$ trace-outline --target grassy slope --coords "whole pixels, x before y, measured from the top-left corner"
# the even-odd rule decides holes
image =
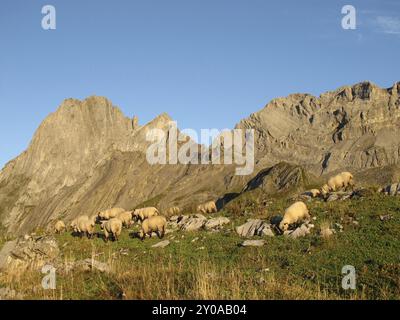
[[[348,299],[400,299],[400,198],[377,196],[365,199],[328,203],[317,201],[309,203],[310,211],[317,219],[313,233],[302,239],[294,240],[281,237],[267,238],[267,245],[261,248],[239,247],[241,240],[232,229],[250,217],[229,213],[241,211],[237,207],[255,212],[255,216],[266,218],[283,211],[289,202],[286,198],[275,198],[265,210],[254,204],[256,200],[247,195],[251,199],[236,199],[220,214],[232,217],[233,224],[220,232],[212,233],[203,231],[191,233],[175,232],[166,236],[172,243],[166,248],[150,248],[159,239],[148,239],[143,242],[130,237],[130,231],[125,230],[119,242],[104,243],[100,238],[91,240],[75,238],[66,233],[57,237],[65,261],[93,257],[97,260],[110,263],[115,272],[108,274],[75,271],[65,274],[58,274],[56,290],[50,292],[40,289],[41,273],[29,272],[20,275],[0,277],[0,284],[6,284],[25,294],[27,298],[76,299],[118,299],[124,294],[129,299],[143,298],[150,299],[215,299],[219,298],[234,299]],[[357,290],[341,290],[341,270],[344,265],[354,265],[357,272]],[[340,222],[345,230],[324,241],[318,234],[319,224]],[[393,214],[392,220],[381,222],[377,217],[381,214]],[[358,220],[358,226],[350,222],[350,216]],[[126,248],[127,255],[120,252]]]

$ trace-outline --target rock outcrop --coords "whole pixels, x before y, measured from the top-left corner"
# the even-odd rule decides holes
[[[5,243],[3,247],[0,251],[0,271],[4,272],[13,271],[21,272],[29,268],[37,269],[48,263],[53,263],[57,258],[59,254],[59,249],[56,241],[53,237],[30,236],[25,236]]]

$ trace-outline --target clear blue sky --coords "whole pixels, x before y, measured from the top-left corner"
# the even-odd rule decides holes
[[[381,86],[388,87],[400,79],[400,0],[303,1],[231,0],[113,0],[46,0],[0,0],[0,167],[25,149],[40,122],[67,97],[82,99],[93,94],[106,96],[128,116],[138,115],[141,125],[165,111],[177,120],[179,128],[231,128],[241,119],[262,108],[270,99],[296,92],[306,92],[318,95],[325,91],[364,80],[370,80]],[[341,26],[341,7],[350,3],[357,8],[357,30],[343,30]],[[57,11],[57,30],[46,31],[41,28],[42,5],[53,4]]]

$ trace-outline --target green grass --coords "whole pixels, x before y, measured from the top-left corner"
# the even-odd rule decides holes
[[[300,299],[400,299],[400,198],[379,196],[368,198],[327,203],[316,200],[308,203],[312,215],[317,217],[312,233],[304,238],[294,240],[279,236],[266,239],[267,245],[261,248],[239,247],[242,240],[232,229],[251,216],[233,214],[226,210],[216,214],[231,217],[233,223],[217,233],[202,231],[190,233],[176,232],[165,235],[172,243],[165,248],[151,248],[159,239],[155,238],[142,241],[131,237],[132,230],[125,230],[118,242],[104,242],[100,237],[91,240],[77,238],[65,233],[56,237],[62,252],[61,257],[65,260],[79,260],[94,256],[96,260],[108,262],[115,272],[108,274],[78,271],[58,275],[57,289],[52,294],[39,289],[33,290],[35,283],[40,284],[41,275],[34,271],[9,279],[17,290],[24,292],[27,298],[74,299],[119,299],[123,294],[130,299]],[[290,202],[286,197],[273,198],[266,209],[257,211],[258,216],[266,219],[282,212]],[[354,265],[357,273],[357,289],[346,291],[341,288],[342,268],[346,265]],[[328,221],[330,224],[341,223],[345,231],[323,240],[318,233],[320,224]],[[380,214],[391,214],[393,219],[383,222],[379,220]],[[241,204],[250,205],[243,198]],[[126,250],[127,255],[121,254],[121,250]],[[356,226],[351,219],[360,222]]]

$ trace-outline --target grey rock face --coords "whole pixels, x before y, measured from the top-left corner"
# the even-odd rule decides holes
[[[326,173],[344,168],[358,170],[388,165],[399,162],[400,135],[399,137],[400,102],[397,82],[392,88],[383,89],[369,82],[365,82],[350,86],[343,87],[331,92],[324,93],[319,98],[306,94],[294,94],[284,98],[279,98],[272,101],[263,109],[240,122],[237,128],[256,128],[257,158],[273,164],[286,159],[316,174]]]

